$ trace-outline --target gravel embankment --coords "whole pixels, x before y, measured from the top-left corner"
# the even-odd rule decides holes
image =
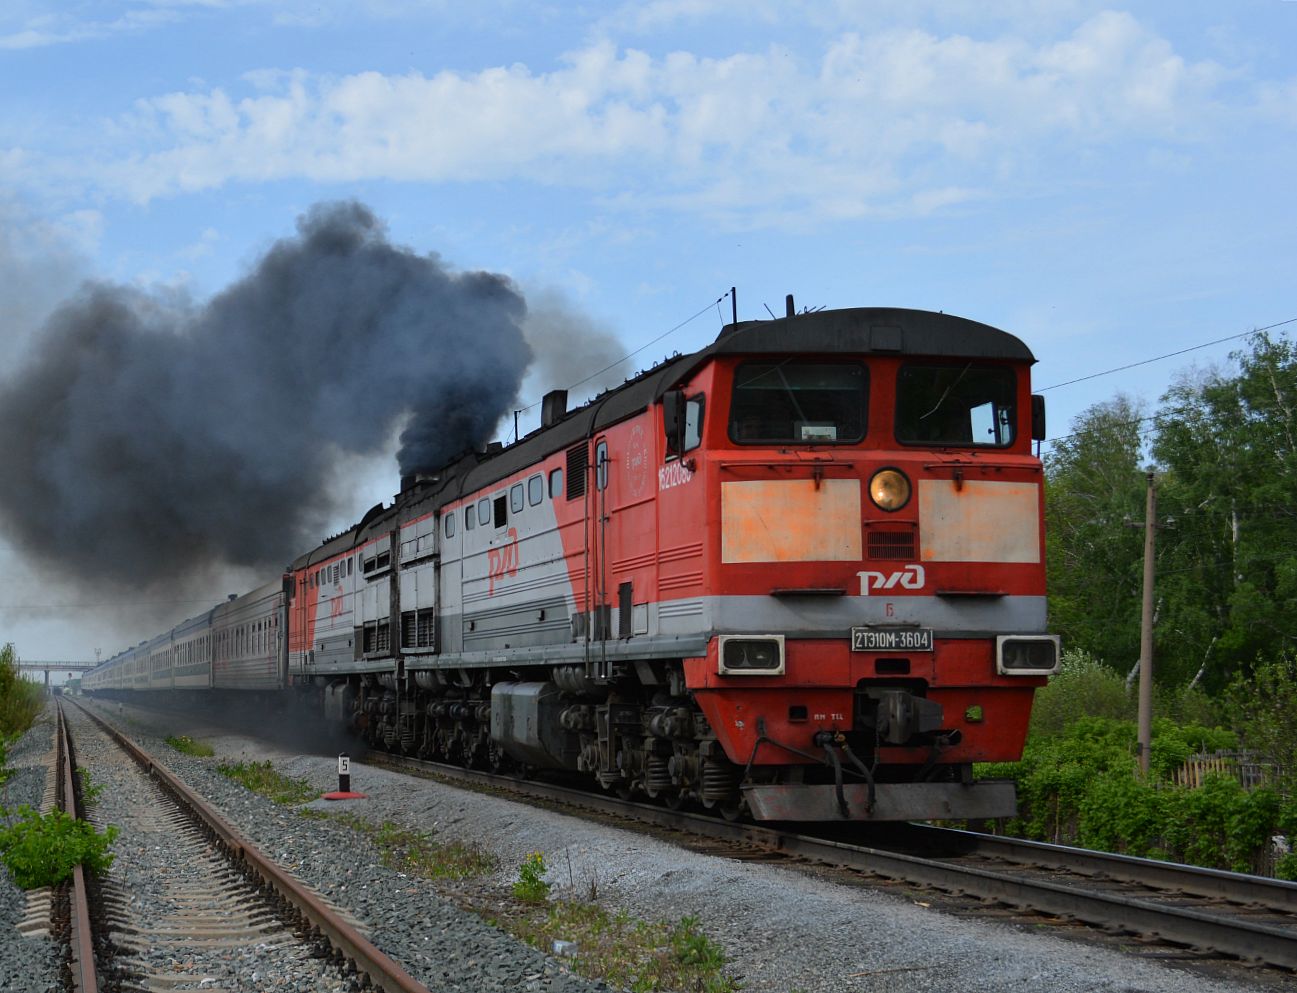
[[[156,724],[160,737],[145,731],[146,718],[112,705],[107,715],[206,797],[252,841],[338,907],[346,909],[369,931],[370,940],[402,965],[416,979],[435,991],[585,993],[608,988],[571,975],[561,964],[442,899],[428,881],[407,877],[381,866],[372,847],[359,841],[353,830],[328,822],[300,817],[293,808],[279,806],[220,775],[215,768],[219,759],[195,759],[174,751],[161,739],[171,733],[193,733]],[[254,983],[258,993],[271,990],[315,991],[316,985],[301,975],[266,969]],[[148,886],[150,875],[164,870],[151,863],[138,880],[127,876],[116,881],[122,890]],[[235,757],[260,761],[259,747],[245,740]],[[245,963],[234,962],[229,965],[245,978],[250,976]],[[132,858],[113,868],[134,872],[136,860]],[[124,833],[117,846],[139,844]],[[176,865],[170,872],[185,872],[184,866]]]
[[[504,890],[529,852],[544,852],[556,894],[586,897],[594,887],[602,903],[646,919],[671,920],[694,914],[708,935],[722,944],[743,989],[765,993],[841,993],[845,991],[1019,991],[1181,993],[1230,993],[1295,987],[1269,973],[1255,982],[1224,980],[1017,925],[955,917],[893,892],[834,883],[792,870],[701,855],[629,832],[443,785],[397,775],[352,761],[352,785],[371,799],[345,804],[348,813],[437,832],[439,839],[479,843],[501,859],[497,883]],[[271,760],[282,773],[309,780],[323,791],[337,788],[335,758],[294,753],[261,741],[126,708],[128,726],[146,748],[166,748],[155,735],[186,733],[215,747],[217,759],[195,759],[167,750],[167,760],[177,773],[197,786],[245,832],[321,892],[371,925],[375,942],[403,962],[433,990],[576,990],[598,988],[565,973],[561,965],[448,904],[427,884],[384,869],[352,832],[336,824],[303,818],[245,791],[213,771],[218,760]]]
[[[48,935],[24,936],[17,929],[27,907],[25,893],[14,884],[4,868],[0,866],[0,990],[39,993],[60,990],[59,969],[60,949]],[[8,751],[7,767],[13,774],[0,788],[0,807],[15,812],[22,804],[38,808],[46,786],[46,769],[44,763],[53,746],[54,733],[52,711],[47,710],[46,715]]]

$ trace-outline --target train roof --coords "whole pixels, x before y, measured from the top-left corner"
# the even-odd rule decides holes
[[[899,308],[851,308],[798,314],[776,319],[728,324],[710,346],[686,355],[673,357],[563,415],[554,423],[538,429],[510,447],[466,454],[401,493],[392,505],[372,507],[357,526],[329,539],[291,564],[295,570],[332,557],[392,529],[394,520],[419,516],[533,466],[548,455],[567,448],[643,410],[707,362],[721,355],[870,354],[935,358],[1000,360],[1031,364],[1037,361],[1025,344],[1014,335],[982,323],[945,313]]]
[[[938,357],[1008,360],[1035,363],[1035,358],[1023,342],[1011,334],[982,323],[944,313],[900,308],[852,308],[820,311],[766,321],[748,321],[726,326],[712,345],[694,354],[700,363],[720,354],[741,353],[789,354],[810,353],[870,353]]]

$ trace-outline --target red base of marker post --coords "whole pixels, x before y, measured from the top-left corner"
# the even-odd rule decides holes
[[[338,767],[339,787],[337,791],[323,794],[322,798],[326,800],[346,800],[367,798],[366,794],[351,791],[350,778],[350,759],[346,752],[338,756],[337,763]]]

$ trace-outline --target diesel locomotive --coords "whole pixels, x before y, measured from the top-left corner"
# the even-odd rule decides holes
[[[916,310],[865,308],[794,314],[785,318],[729,324],[706,349],[674,358],[570,411],[563,390],[544,396],[540,428],[507,448],[496,444],[405,480],[393,502],[294,561],[280,578],[111,659],[84,677],[86,691],[153,690],[292,694],[323,720],[350,726],[375,747],[495,768],[567,770],[614,790],[761,820],[877,820],[994,817],[1014,813],[1013,784],[974,780],[972,764],[1020,758],[1034,692],[1059,665],[1059,639],[1046,631],[1042,466],[1031,445],[1044,436],[1044,403],[1030,388],[1031,351],[1011,334],[958,316]]]

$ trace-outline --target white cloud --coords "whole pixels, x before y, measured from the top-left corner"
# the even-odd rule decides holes
[[[556,69],[539,73],[522,64],[459,72],[317,76],[301,70],[260,72],[245,76],[243,95],[221,89],[172,93],[144,101],[116,128],[143,149],[108,165],[95,181],[140,201],[228,184],[300,177],[325,184],[379,179],[437,182],[509,178],[590,188],[613,204],[672,206],[728,218],[805,223],[816,219],[923,213],[1012,189],[1027,176],[1048,184],[1051,162],[1126,138],[1173,146],[1211,132],[1227,71],[1211,61],[1190,62],[1129,14],[1101,11],[1064,37],[1033,43],[1012,35],[986,40],[912,29],[838,34],[812,59],[782,47],[710,59],[683,51],[657,57],[600,41],[567,55]],[[709,7],[679,0],[672,9]]]
[[[136,8],[119,13],[109,12],[103,17],[87,16],[80,7],[70,10],[58,5],[23,5],[0,16],[0,50],[14,50],[46,47],[100,40],[118,35],[143,31],[176,20],[177,14],[164,5],[157,5],[144,9]]]

